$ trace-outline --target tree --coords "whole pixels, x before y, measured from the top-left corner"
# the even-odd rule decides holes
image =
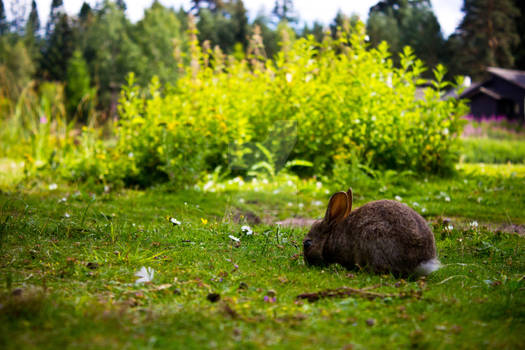
[[[83,1],[79,14],[79,19],[82,21],[86,21],[93,13],[93,11],[91,7],[88,3],[84,2]]]
[[[315,21],[312,26],[312,28],[310,28],[306,22],[301,32],[301,36],[305,37],[309,35],[313,35],[316,40],[317,41],[321,43],[324,35],[324,28],[322,23],[317,21]]]
[[[40,27],[40,22],[36,2],[37,1],[33,0],[31,4],[31,10],[28,18],[26,23],[26,27],[24,41],[29,52],[34,62],[38,61],[40,52],[40,37],[39,33]]]
[[[515,7],[520,11],[520,14],[517,16],[516,25],[517,32],[520,39],[520,42],[514,47],[513,54],[515,61],[515,67],[521,70],[525,70],[525,19],[524,21],[525,15],[525,1],[519,0],[514,0]]]
[[[476,78],[480,78],[484,75],[486,66],[495,66],[509,68],[514,67],[514,58],[512,54],[512,48],[519,43],[515,20],[519,17],[519,10],[511,0],[464,0],[462,10],[465,14],[458,28],[458,34],[461,42],[460,50],[456,52],[456,57],[461,63],[466,73]]]
[[[0,36],[0,96],[5,96],[14,101],[16,100],[22,91],[30,81],[34,73],[35,69],[34,64],[29,53],[22,40],[19,40],[13,43],[7,36]]]
[[[138,65],[145,63],[140,59],[141,55],[139,46],[130,38],[131,26],[124,13],[113,1],[105,0],[97,11],[94,19],[86,28],[85,39],[81,41],[83,55],[87,62],[92,79],[93,84],[98,87],[98,101],[102,109],[109,110],[110,115],[115,115],[120,88],[125,81],[127,74],[132,71],[139,71]]]
[[[376,46],[382,41],[388,42],[393,53],[397,53],[401,52],[404,46],[412,46],[416,55],[430,66],[434,66],[440,62],[443,52],[445,43],[438,20],[434,14],[429,0],[383,0],[370,8],[367,29],[372,45]],[[396,54],[393,59],[398,60]]]
[[[247,14],[242,0],[230,0],[226,2],[220,2],[220,11],[213,11],[208,8],[201,8],[199,14],[199,19],[197,26],[199,33],[199,40],[202,42],[208,40],[213,48],[216,44],[225,52],[229,53],[233,51],[234,47],[237,43],[241,44],[241,49],[246,49],[248,42],[248,36],[249,28]]]
[[[226,17],[221,13],[212,13],[207,7],[200,10],[199,20],[197,24],[197,28],[199,32],[198,37],[200,42],[209,41],[212,48],[217,45],[225,52],[231,52],[235,44],[235,38],[233,25],[230,19]]]
[[[231,15],[231,19],[233,23],[234,35],[234,39],[236,43],[241,43],[244,48],[247,49],[248,39],[248,35],[249,27],[247,13],[246,9],[242,0],[232,0],[229,4],[229,11]]]
[[[158,76],[162,83],[173,82],[176,80],[178,73],[178,68],[174,58],[174,52],[177,46],[180,48],[184,43],[181,27],[176,14],[173,10],[165,7],[158,2],[154,2],[150,8],[145,11],[144,18],[138,22],[133,31],[133,40],[140,47],[141,53],[140,62],[137,66],[135,72],[139,83],[146,85],[154,75]]]
[[[0,0],[0,35],[4,35],[4,34],[8,33],[9,29],[9,25],[6,16],[5,9],[3,1],[4,0]]]
[[[80,120],[85,122],[88,115],[89,103],[93,95],[93,89],[91,88],[90,77],[86,61],[84,59],[80,50],[76,50],[68,62],[66,85],[66,95],[67,101],[66,105],[69,117],[77,116]]]
[[[277,19],[277,22],[286,21],[290,23],[296,23],[298,19],[294,9],[293,0],[275,0],[274,7],[272,11],[273,16]]]
[[[26,29],[26,34],[30,33],[35,37],[39,36],[38,35],[38,31],[40,30],[40,21],[37,7],[36,2],[37,1],[33,0],[31,4],[31,9],[27,22],[26,26],[27,30]]]
[[[196,14],[199,15],[202,8],[206,8],[212,12],[214,13],[220,11],[224,8],[224,2],[221,0],[191,0],[192,8],[191,6],[191,11],[195,11]],[[203,5],[207,5],[208,6],[203,6]]]
[[[279,50],[279,36],[277,32],[270,27],[270,19],[263,14],[261,12],[256,18],[253,23],[253,27],[259,27],[260,33],[262,37],[264,46],[265,53],[268,58],[272,58]]]
[[[116,0],[116,4],[118,8],[119,8],[123,11],[125,11],[127,8],[127,6],[124,0]]]
[[[65,13],[59,13],[54,21],[51,32],[49,32],[43,46],[40,64],[45,76],[50,80],[63,81],[66,79],[66,74],[68,62],[74,52],[75,46],[75,35],[71,20]]]
[[[46,26],[46,37],[49,37],[55,26],[57,21],[59,21],[60,17],[64,14],[63,0],[52,0],[49,17]]]
[[[343,11],[338,11],[335,18],[334,19],[332,24],[330,24],[330,28],[332,35],[334,38],[337,36],[337,32],[341,29],[342,30],[346,30],[350,29],[344,27],[354,27],[359,19],[359,17],[355,14],[349,17],[342,12]]]

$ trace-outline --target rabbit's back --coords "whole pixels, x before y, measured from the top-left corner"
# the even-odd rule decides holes
[[[378,272],[384,272],[391,271],[395,273],[410,274],[422,263],[436,257],[434,237],[426,221],[412,209],[405,205],[396,201],[386,200],[381,200],[368,203],[351,213],[345,221],[345,234],[353,243],[353,256],[354,264],[361,266],[367,266]]]

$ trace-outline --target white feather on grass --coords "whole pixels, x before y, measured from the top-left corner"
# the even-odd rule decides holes
[[[143,266],[139,271],[135,273],[135,277],[136,276],[140,278],[135,281],[135,284],[138,284],[152,281],[154,276],[154,269],[149,267],[147,268]]]

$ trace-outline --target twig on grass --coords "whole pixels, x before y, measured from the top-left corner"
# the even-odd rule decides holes
[[[365,298],[369,300],[373,300],[377,298],[400,298],[413,297],[420,298],[422,294],[421,290],[412,291],[396,293],[379,293],[367,291],[364,289],[359,289],[347,287],[342,287],[335,289],[329,289],[321,291],[314,293],[304,293],[297,296],[296,299],[306,299],[310,302],[314,302],[320,299],[325,298],[329,298],[334,297],[339,298],[351,296],[359,296]]]

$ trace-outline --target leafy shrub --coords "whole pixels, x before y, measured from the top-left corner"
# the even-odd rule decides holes
[[[190,25],[190,45],[191,61],[184,74],[173,87],[162,89],[157,79],[153,79],[146,92],[134,84],[133,74],[122,91],[119,110],[120,120],[116,130],[117,140],[115,147],[97,151],[102,163],[98,178],[102,180],[121,181],[128,185],[146,186],[158,181],[168,180],[177,185],[194,183],[203,172],[219,166],[226,168],[256,160],[257,144],[262,144],[271,135],[284,135],[263,146],[275,154],[270,158],[277,159],[282,152],[287,159],[302,159],[313,164],[311,171],[317,174],[331,174],[336,163],[340,172],[346,164],[365,164],[371,169],[411,170],[421,172],[443,172],[451,169],[458,156],[458,138],[463,122],[460,117],[467,111],[464,102],[453,99],[442,99],[442,90],[450,84],[442,81],[445,71],[440,65],[434,71],[436,80],[424,90],[424,98],[416,99],[416,88],[424,68],[407,47],[401,56],[399,68],[394,67],[385,42],[372,50],[366,42],[363,23],[358,23],[350,33],[340,32],[336,41],[327,36],[320,45],[312,36],[291,42],[287,35],[283,35],[282,49],[273,61],[265,59],[261,36],[256,30],[245,59],[224,56],[219,49],[211,50],[206,43],[199,47],[194,26]],[[282,147],[294,143],[294,147],[285,152]],[[283,125],[295,125],[288,131],[283,131]]]

